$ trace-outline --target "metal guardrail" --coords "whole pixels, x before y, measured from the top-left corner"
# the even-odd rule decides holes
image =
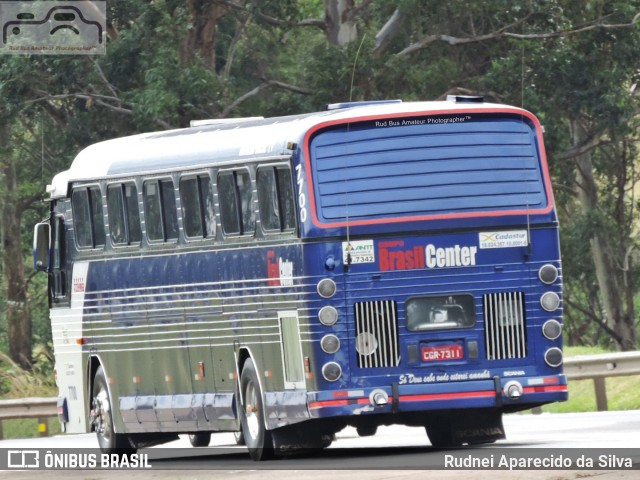
[[[3,420],[13,419],[38,418],[38,429],[41,436],[48,436],[49,429],[48,426],[48,418],[57,416],[57,398],[25,398],[4,400],[0,400],[0,439],[4,439],[2,422],[3,424]]]
[[[595,386],[596,402],[598,411],[604,411],[608,410],[605,380],[608,377],[635,375],[640,375],[640,351],[636,352],[624,352],[568,357],[564,359],[564,371],[568,379],[573,380],[593,379]],[[0,439],[3,438],[2,421],[8,419],[37,418],[39,431],[41,436],[48,436],[48,418],[57,416],[57,398],[23,398],[19,399],[0,400]]]
[[[576,380],[583,379],[589,379],[640,374],[640,352],[627,352],[611,353],[591,355],[583,355],[571,357],[567,357],[564,361],[564,371],[568,378]]]
[[[633,375],[640,375],[640,352],[624,352],[568,357],[564,360],[564,371],[568,379],[572,380],[593,379],[594,382],[597,411],[604,411],[608,410],[608,404],[605,381],[606,377],[611,377]]]

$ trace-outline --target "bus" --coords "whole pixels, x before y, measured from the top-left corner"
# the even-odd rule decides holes
[[[301,449],[327,447],[341,429],[351,425],[363,436],[376,434],[377,427],[394,424],[424,427],[431,445],[439,447],[492,442],[505,437],[502,415],[567,399],[567,381],[562,369],[562,278],[558,225],[540,123],[533,114],[521,108],[487,103],[480,97],[450,96],[446,101],[424,102],[379,101],[332,104],[320,112],[280,117],[193,121],[188,128],[148,133],[98,143],[80,151],[69,169],[56,175],[49,187],[50,216],[34,228],[34,261],[36,269],[47,272],[60,420],[65,432],[95,432],[103,452],[131,451],[189,434],[194,445],[207,445],[212,432],[237,432],[255,461]]]

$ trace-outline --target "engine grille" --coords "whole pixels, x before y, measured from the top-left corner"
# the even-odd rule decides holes
[[[358,358],[358,366],[362,368],[391,367],[399,365],[400,359],[398,344],[397,317],[397,305],[395,301],[372,301],[354,303],[356,324],[356,347]]]
[[[519,292],[485,294],[483,298],[485,323],[485,347],[487,359],[492,360],[523,358],[527,356],[526,328],[524,294]]]

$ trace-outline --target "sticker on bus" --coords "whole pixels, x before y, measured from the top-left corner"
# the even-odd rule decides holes
[[[520,230],[516,231],[488,232],[479,232],[479,248],[482,249],[501,248],[522,247],[528,245],[528,236],[526,230]]]
[[[375,257],[374,244],[373,240],[364,240],[358,241],[342,242],[343,260],[345,264],[349,263],[354,264],[371,263],[375,263]],[[350,254],[350,263],[347,259]]]

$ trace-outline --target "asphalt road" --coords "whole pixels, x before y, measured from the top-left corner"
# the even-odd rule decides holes
[[[338,434],[337,439],[328,449],[256,464],[250,460],[244,447],[235,446],[232,434],[215,434],[208,448],[191,448],[185,436],[175,442],[143,451],[153,468],[149,470],[109,470],[55,471],[49,470],[27,471],[6,470],[0,473],[1,479],[87,479],[98,480],[124,477],[128,480],[147,479],[177,479],[226,478],[231,475],[242,478],[311,480],[329,478],[333,480],[365,478],[369,480],[430,478],[526,479],[567,480],[595,477],[599,480],[640,478],[640,411],[527,415],[505,415],[507,439],[488,446],[450,450],[432,448],[423,429],[394,426],[380,428],[375,436],[362,438],[352,429],[348,428]],[[81,452],[98,446],[93,434],[32,439],[0,441],[0,454],[7,449],[62,449],[66,452]],[[530,466],[525,470],[517,470],[523,462],[546,462],[549,470]],[[580,470],[576,469],[579,456],[593,463]],[[474,468],[470,470],[454,469],[465,461]],[[494,469],[475,468],[482,463]],[[510,463],[516,470],[510,471],[504,467]],[[571,469],[557,469],[563,463]]]

